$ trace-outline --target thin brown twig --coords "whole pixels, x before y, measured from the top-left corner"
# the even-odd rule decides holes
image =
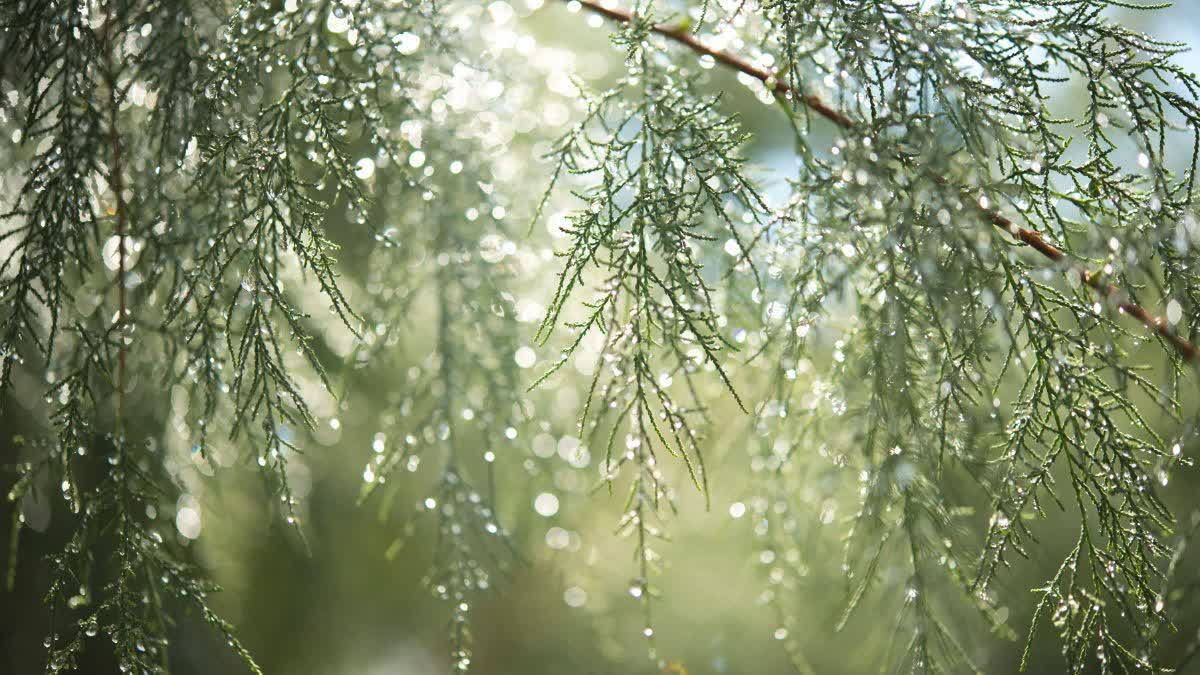
[[[1116,306],[1119,312],[1132,316],[1150,330],[1171,344],[1184,361],[1193,364],[1200,364],[1200,350],[1190,341],[1180,336],[1167,320],[1152,314],[1131,300],[1128,294],[1115,285],[1105,281],[1104,275],[1097,274],[1072,261],[1066,252],[1050,243],[1038,232],[1020,226],[996,210],[979,206],[979,210],[988,221],[1035,250],[1048,259],[1069,266],[1070,273],[1076,274],[1082,283],[1096,291],[1102,298]],[[666,24],[657,24],[652,27],[652,31],[728,67],[755,78],[767,85],[776,94],[798,100],[815,113],[844,130],[852,130],[858,126],[851,117],[833,107],[816,95],[799,91],[767,70],[728,52],[711,48],[685,28]],[[606,6],[595,0],[576,0],[581,6],[594,13],[616,22],[627,23],[634,20],[633,14],[626,10]]]

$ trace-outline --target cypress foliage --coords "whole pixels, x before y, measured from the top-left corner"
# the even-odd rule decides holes
[[[1194,193],[1200,142],[1200,78],[1177,65],[1183,47],[1124,28],[1111,12],[1144,9],[1113,0],[731,0],[527,3],[568,31],[603,25],[624,67],[605,87],[556,82],[578,102],[567,132],[555,136],[536,122],[539,82],[511,25],[514,6],[450,0],[240,0],[0,0],[0,155],[11,167],[0,186],[0,394],[4,418],[31,417],[12,437],[10,582],[25,583],[21,507],[50,487],[66,535],[48,562],[46,672],[75,672],[90,638],[106,635],[122,672],[170,672],[170,617],[195,611],[252,672],[262,671],[207,600],[216,590],[188,544],[200,531],[192,499],[224,466],[256,469],[292,536],[305,537],[304,509],[291,480],[310,433],[363,391],[387,391],[370,450],[340,458],[363,471],[362,509],[378,508],[400,532],[386,556],[415,541],[433,554],[425,584],[446,606],[452,667],[472,665],[471,610],[524,556],[505,520],[497,463],[535,467],[520,451],[532,429],[548,429],[547,392],[576,391],[579,447],[599,464],[599,489],[623,494],[617,533],[630,538],[632,584],[653,654],[665,541],[684,489],[710,497],[727,472],[753,487],[736,514],[751,513],[769,612],[798,671],[813,669],[788,628],[804,610],[810,567],[835,559],[846,582],[834,629],[861,624],[866,600],[890,597],[899,614],[881,620],[892,637],[884,666],[899,672],[979,672],[977,639],[1024,639],[1022,666],[1042,641],[1056,644],[1065,672],[1183,672],[1197,645],[1163,654],[1164,636],[1187,622],[1192,586],[1179,572],[1191,536],[1185,504],[1166,492],[1195,445],[1200,230]],[[772,185],[718,85],[735,80],[788,127],[792,165]],[[1005,577],[1022,558],[1054,556],[1053,575],[1033,582],[1029,626],[1010,626]],[[717,466],[706,455],[732,410],[746,442]],[[551,280],[523,246],[548,223],[557,246]],[[1064,520],[1073,534],[1064,548],[1039,536]],[[557,355],[532,378],[535,353],[528,343]],[[835,546],[821,531],[842,525]]]

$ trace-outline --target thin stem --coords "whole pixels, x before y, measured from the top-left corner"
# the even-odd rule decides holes
[[[455,273],[449,261],[444,265],[439,260],[440,255],[451,255],[451,240],[448,221],[437,222],[438,231],[434,241],[435,253],[431,262],[436,266],[435,274],[437,287],[438,319],[436,334],[436,347],[440,361],[439,366],[443,388],[440,403],[443,423],[447,425],[449,432],[446,472],[457,472],[457,450],[458,442],[453,428],[454,418],[452,410],[455,393],[454,351],[450,342],[451,336],[451,315],[449,287]]]
[[[124,331],[127,314],[126,279],[126,238],[127,234],[126,207],[124,200],[123,161],[121,139],[118,125],[119,113],[118,72],[115,62],[115,40],[117,31],[116,0],[109,0],[105,5],[105,22],[103,30],[105,79],[108,92],[108,111],[110,158],[109,185],[115,196],[114,212],[118,242],[118,261],[117,276],[118,314],[114,327],[117,339],[118,353],[116,380],[116,413],[114,426],[117,463],[115,469],[118,482],[117,505],[118,511],[119,551],[122,567],[118,572],[116,592],[121,613],[127,611],[130,571],[127,566],[131,558],[130,510],[125,437],[126,344]],[[129,640],[128,625],[120,625],[116,634],[123,641]],[[120,655],[124,670],[128,652]]]
[[[117,71],[114,62],[116,18],[112,2],[106,4],[106,16],[104,30],[104,55],[106,83],[109,95],[109,140],[111,152],[111,161],[109,184],[115,195],[114,213],[116,221],[116,235],[118,239],[118,266],[117,273],[118,315],[114,328],[117,332],[118,348],[118,358],[116,378],[116,418],[115,429],[120,443],[123,436],[126,374],[126,347],[124,327],[128,311],[126,292],[126,238],[127,234],[126,207],[123,194],[124,190],[122,148],[118,125],[119,102],[118,95]]]
[[[1119,311],[1135,318],[1146,327],[1170,343],[1185,362],[1200,366],[1200,350],[1190,341],[1178,335],[1167,320],[1152,314],[1131,300],[1128,294],[1118,287],[1104,280],[1104,276],[1093,272],[1072,261],[1063,250],[1051,244],[1038,232],[1018,226],[1015,222],[993,209],[978,207],[988,221],[1037,251],[1049,260],[1069,265],[1070,271],[1107,301],[1115,304]],[[794,97],[811,110],[844,130],[852,130],[858,125],[851,117],[831,106],[815,94],[807,94],[795,89],[771,72],[730,53],[709,47],[685,28],[663,24],[652,26],[652,31],[686,47],[696,53],[709,56],[723,65],[760,80],[778,95]],[[596,0],[575,0],[588,10],[613,21],[627,23],[636,17],[629,11],[605,6]],[[944,177],[935,176],[939,182],[948,183]]]

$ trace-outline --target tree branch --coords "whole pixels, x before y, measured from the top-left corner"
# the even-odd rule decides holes
[[[1150,330],[1171,344],[1184,361],[1194,365],[1200,365],[1200,350],[1190,341],[1180,336],[1166,319],[1153,315],[1132,300],[1123,290],[1070,259],[1066,252],[1050,243],[1038,232],[1019,226],[1013,221],[997,211],[989,208],[977,207],[988,221],[1035,250],[1051,261],[1062,263],[1086,285],[1107,301],[1115,305],[1119,312],[1132,316]],[[852,130],[858,125],[851,117],[833,107],[814,94],[806,94],[795,89],[771,72],[735,55],[709,47],[684,28],[658,23],[651,30],[699,54],[708,56],[728,67],[760,80],[778,95],[790,96],[802,102],[807,108],[844,130]],[[630,11],[606,6],[595,0],[574,0],[588,10],[613,21],[627,23],[635,18]],[[939,182],[948,183],[945,178],[934,176]]]
[[[108,105],[109,121],[109,141],[111,150],[109,184],[115,195],[114,214],[116,223],[115,234],[118,239],[118,265],[117,274],[118,314],[114,328],[117,332],[118,348],[118,358],[116,378],[116,429],[119,441],[123,446],[126,373],[126,345],[124,331],[128,312],[126,292],[126,257],[127,215],[123,192],[124,188],[122,147],[118,123],[119,111],[118,72],[114,62],[116,19],[115,10],[111,2],[105,5],[106,16],[103,32],[105,76],[109,97]]]

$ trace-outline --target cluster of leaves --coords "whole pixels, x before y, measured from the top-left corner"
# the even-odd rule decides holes
[[[601,407],[627,411],[634,425],[653,412],[640,396],[638,362],[621,369],[622,342],[660,344],[676,354],[697,344],[727,388],[733,385],[714,353],[704,349],[705,334],[722,341],[715,313],[707,323],[667,310],[648,341],[636,320],[658,307],[712,308],[704,282],[653,286],[638,256],[641,222],[656,236],[684,214],[689,225],[728,228],[726,251],[749,273],[753,304],[768,300],[760,317],[763,360],[776,375],[762,416],[807,426],[823,416],[855,418],[852,432],[832,432],[814,444],[840,466],[856,466],[857,512],[844,563],[852,573],[843,625],[897,555],[911,569],[902,585],[910,636],[894,656],[909,669],[951,671],[976,665],[953,620],[955,599],[931,590],[936,574],[999,633],[1009,632],[990,581],[1013,555],[1026,556],[1046,501],[1076,513],[1079,540],[1039,595],[1030,642],[1044,617],[1053,620],[1068,669],[1152,670],[1155,640],[1166,620],[1161,592],[1173,518],[1156,491],[1180,459],[1181,438],[1162,438],[1146,406],[1179,425],[1184,411],[1176,392],[1188,358],[1167,344],[1169,387],[1137,365],[1137,336],[1121,320],[1126,296],[1106,284],[1142,289],[1132,299],[1162,298],[1173,331],[1197,330],[1179,322],[1191,313],[1194,154],[1167,156],[1178,135],[1197,146],[1196,78],[1170,61],[1183,46],[1158,42],[1116,24],[1102,14],[1107,2],[873,3],[764,2],[765,21],[758,26],[742,6],[692,12],[696,24],[658,24],[645,2],[632,9],[614,40],[628,50],[633,81],[654,84],[637,57],[660,47],[664,36],[693,50],[706,39],[728,45],[733,26],[751,25],[781,75],[760,81],[756,65],[732,60],[762,93],[776,93],[793,126],[799,169],[789,206],[771,224],[739,237],[725,210],[656,212],[640,221],[662,192],[658,158],[692,142],[689,130],[665,124],[621,125],[704,105],[684,84],[676,88],[686,100],[632,96],[619,89],[596,98],[590,116],[561,143],[560,170],[600,176],[599,186],[576,195],[589,205],[571,220],[571,245],[546,327],[592,267],[606,274],[568,355],[591,329],[606,330],[603,353],[633,393]],[[1012,213],[1067,252],[1049,261],[1020,253],[1017,227],[997,209]],[[1088,104],[1078,111],[1052,114],[1044,90],[1065,84],[1086,87]],[[778,488],[793,450],[767,471],[765,490],[781,514],[804,505]],[[811,368],[810,356],[830,359],[833,389],[815,379],[811,395],[792,384]],[[704,156],[717,166],[738,166],[736,147],[704,140]],[[663,267],[695,259],[682,233],[660,253]],[[637,298],[632,320],[607,321],[623,291]],[[846,134],[831,146],[814,117],[825,117]],[[859,451],[825,453],[829,436],[840,437]],[[1125,172],[1119,161],[1133,151],[1143,171]],[[977,514],[986,503],[991,513],[980,542]],[[641,438],[633,433],[626,458],[637,461]],[[659,415],[672,420],[674,402],[658,400]],[[666,147],[648,158],[628,155],[650,145]],[[687,193],[667,195],[672,207],[692,203]],[[1100,267],[1085,274],[1068,261]],[[645,128],[663,137],[644,141]],[[1070,147],[1079,134],[1087,147]]]
[[[168,634],[172,621],[168,611],[178,606],[195,610],[202,620],[216,630],[252,673],[263,672],[233,633],[233,628],[208,606],[206,596],[221,589],[205,579],[201,571],[184,562],[156,514],[155,504],[161,503],[163,479],[149,475],[162,467],[134,465],[124,441],[109,436],[97,440],[115,451],[106,459],[102,477],[87,490],[87,502],[62,552],[49,558],[52,580],[45,599],[55,629],[46,639],[48,673],[76,670],[87,639],[102,635],[110,639],[121,672],[164,672],[169,669]],[[111,557],[98,557],[97,552],[105,543],[112,552]]]
[[[382,360],[412,365],[402,386],[395,386],[381,414],[382,425],[373,442],[373,454],[363,471],[363,499],[377,498],[383,518],[391,514],[395,498],[405,490],[404,473],[416,473],[424,466],[435,466],[434,488],[407,516],[400,534],[388,549],[388,557],[397,555],[406,541],[418,533],[419,520],[431,520],[433,560],[424,584],[450,607],[451,664],[457,670],[468,670],[472,659],[469,614],[478,594],[491,588],[516,554],[496,509],[494,470],[501,448],[515,439],[526,415],[520,398],[523,388],[513,356],[520,342],[516,308],[505,282],[512,279],[514,243],[503,236],[503,221],[481,229],[479,222],[502,217],[503,205],[498,202],[482,150],[469,168],[436,143],[424,145],[428,179],[421,206],[410,210],[398,227],[425,235],[398,242],[388,239],[375,258],[368,284],[388,291],[372,295],[371,314],[380,319],[377,330],[353,357],[356,363],[376,367]],[[413,298],[432,295],[434,333],[413,332]]]
[[[997,223],[996,208],[1011,214],[1123,288],[1151,288],[1175,325],[1193,312],[1187,270],[1196,153],[1168,156],[1168,146],[1197,141],[1196,78],[1170,61],[1184,47],[1152,40],[1114,23],[1102,14],[1107,2],[1066,3],[764,3],[794,91],[814,92],[850,115],[855,125],[829,151],[799,111],[793,113],[802,166],[788,233],[779,233],[780,257],[791,256],[780,353],[793,360],[812,350],[790,334],[818,323],[833,324],[828,296],[843,293],[856,316],[835,348],[832,376],[864,430],[859,439],[867,481],[855,532],[897,529],[910,541],[897,554],[912,558],[908,594],[918,612],[907,659],[923,668],[950,668],[969,656],[921,600],[922,555],[953,562],[949,576],[991,621],[997,596],[986,591],[997,569],[1035,545],[1033,520],[1048,516],[1045,504],[1076,512],[1078,540],[1040,594],[1029,640],[1045,618],[1059,631],[1068,670],[1154,670],[1154,640],[1166,620],[1161,593],[1173,518],[1158,494],[1186,439],[1160,437],[1152,411],[1179,424],[1178,379],[1169,386],[1154,380],[1184,373],[1186,361],[1167,344],[1168,374],[1148,374],[1127,344],[1142,341],[1123,321],[1119,298],[1094,294],[1071,265],[1021,254]],[[1078,85],[1088,92],[1083,109],[1051,113],[1045,90]],[[859,584],[872,583],[883,547],[867,535]],[[982,496],[992,509],[982,543],[973,538],[970,514]],[[956,472],[982,487],[974,494],[951,493]],[[1126,173],[1119,164],[1133,152],[1143,171]],[[944,553],[924,541],[960,542]],[[790,94],[783,103],[791,109],[802,101]],[[1144,302],[1155,296],[1144,289],[1133,296]],[[1080,131],[1087,147],[1070,147]]]
[[[579,424],[588,440],[606,432],[602,473],[611,486],[627,466],[632,475],[620,531],[635,540],[635,594],[644,604],[647,637],[652,637],[650,576],[660,565],[652,541],[665,535],[655,521],[666,507],[674,508],[672,492],[658,463],[660,451],[683,459],[694,485],[707,494],[707,476],[699,443],[706,410],[695,379],[702,371],[712,370],[745,411],[725,367],[724,353],[737,347],[725,334],[714,294],[714,276],[705,261],[713,242],[729,240],[741,255],[751,246],[744,233],[763,218],[767,206],[746,175],[738,149],[746,137],[736,121],[718,112],[719,98],[698,94],[691,82],[693,73],[664,58],[667,45],[651,41],[652,14],[644,14],[613,37],[626,51],[626,72],[616,87],[593,98],[583,119],[558,141],[551,155],[558,161],[543,205],[564,173],[586,186],[573,193],[588,206],[572,215],[563,230],[569,241],[556,289],[537,335],[544,344],[558,324],[564,323],[572,334],[559,359],[538,382],[553,376],[594,333],[603,336]],[[595,288],[580,319],[562,317],[591,283]]]
[[[2,239],[6,253],[0,265],[0,335],[0,386],[11,387],[14,367],[24,362],[20,347],[32,344],[41,358],[52,353],[64,306],[70,299],[68,284],[92,266],[91,243],[98,238],[98,220],[88,179],[103,166],[106,147],[103,141],[103,118],[95,92],[101,90],[98,37],[88,26],[89,18],[78,3],[22,3],[11,8],[4,17],[4,36],[1,53],[9,67],[40,75],[26,79],[16,95],[28,102],[24,109],[10,111],[18,123],[18,140],[38,145],[13,208],[5,211]],[[50,326],[43,327],[40,315],[44,307],[51,317]]]
[[[297,346],[308,369],[329,386],[306,323],[307,315],[293,297],[297,275],[327,298],[332,310],[350,332],[357,333],[360,322],[338,284],[334,245],[323,224],[333,204],[345,208],[351,221],[365,225],[367,200],[358,177],[362,165],[350,156],[351,142],[361,142],[402,171],[409,167],[403,139],[381,123],[411,111],[415,52],[434,8],[423,3],[384,8],[332,5],[322,10],[248,2],[237,8],[221,31],[222,44],[201,75],[204,99],[195,105],[208,114],[196,139],[197,162],[173,211],[202,233],[186,251],[187,266],[167,307],[167,322],[179,322],[205,401],[202,429],[222,402],[233,408],[229,417],[233,440],[243,435],[255,440],[260,465],[275,483],[292,519],[293,500],[286,478],[286,455],[296,450],[284,429],[313,426],[314,419],[284,357],[284,344]],[[248,96],[259,105],[246,111],[243,99]]]
[[[543,345],[565,327],[564,352],[536,384],[596,351],[579,427],[587,445],[603,448],[602,483],[629,482],[619,530],[634,540],[635,583],[649,638],[663,516],[676,505],[660,456],[674,455],[706,497],[709,478],[701,451],[712,388],[755,415],[751,468],[762,488],[750,505],[772,588],[766,597],[789,622],[785,590],[802,586],[805,531],[852,511],[841,560],[848,580],[842,626],[878,585],[900,596],[891,662],[914,672],[979,668],[958,624],[964,606],[999,634],[1009,634],[995,581],[1015,558],[1031,555],[1039,519],[1068,518],[1079,535],[1037,595],[1029,644],[1043,619],[1054,624],[1068,671],[1153,672],[1178,550],[1171,549],[1172,514],[1160,494],[1194,426],[1180,396],[1187,361],[1169,348],[1163,368],[1142,368],[1145,338],[1121,318],[1128,301],[1165,305],[1165,332],[1199,334],[1181,319],[1200,311],[1193,187],[1200,133],[1199,80],[1171,62],[1182,47],[1146,38],[1106,18],[1107,0],[952,2],[762,0],[757,18],[745,2],[701,3],[682,27],[667,27],[648,0],[627,15],[586,2],[614,25],[626,72],[553,147],[554,178],[534,218],[568,181],[582,206],[567,221],[561,271],[536,337]],[[417,506],[432,519],[434,562],[426,583],[450,605],[453,664],[464,671],[472,662],[468,612],[511,557],[491,478],[498,445],[520,435],[519,308],[507,287],[515,267],[485,142],[451,137],[471,124],[440,88],[474,73],[447,44],[459,22],[442,2],[240,2],[231,7],[183,0],[116,0],[100,5],[55,0],[6,3],[0,13],[6,112],[25,170],[0,234],[0,392],[11,398],[25,373],[46,381],[48,442],[31,444],[11,501],[59,484],[73,521],[64,551],[53,559],[48,670],[72,669],[87,637],[104,630],[126,670],[167,671],[165,603],[192,605],[257,669],[203,599],[210,590],[156,516],[182,489],[153,450],[125,437],[160,430],[123,419],[124,398],[135,395],[158,423],[171,417],[171,401],[152,401],[133,382],[180,386],[195,404],[183,416],[199,463],[212,459],[213,431],[248,446],[291,523],[298,517],[287,469],[299,432],[317,422],[310,402],[332,387],[310,299],[320,297],[351,342],[349,383],[382,358],[418,364],[390,399],[363,481],[389,515],[398,475],[436,466],[435,490]],[[773,212],[747,176],[744,131],[705,90],[712,52],[694,66],[680,56],[708,41],[756,50],[775,76],[735,56],[721,59],[791,122],[798,169],[785,204]],[[377,230],[360,300],[340,275],[329,216]],[[740,345],[771,377],[758,406],[736,382]],[[1018,220],[1060,248],[1052,262],[1023,250]],[[1046,91],[1075,84],[1087,91],[1079,110],[1051,110]],[[413,329],[414,299],[433,296],[432,336]],[[403,211],[403,234],[380,224]],[[815,117],[834,121],[834,141]],[[797,487],[816,474],[820,489]],[[1181,431],[1161,436],[1162,419]]]
[[[186,563],[190,553],[164,516],[186,488],[155,447],[126,440],[134,434],[156,438],[171,420],[186,430],[189,464],[221,463],[212,451],[243,441],[293,524],[297,505],[288,481],[287,459],[299,452],[296,436],[316,423],[310,399],[328,385],[310,306],[313,293],[322,295],[344,331],[357,336],[361,321],[344,293],[326,220],[335,207],[347,210],[349,221],[366,227],[369,201],[362,182],[378,166],[407,187],[395,200],[419,194],[420,164],[409,155],[417,144],[392,123],[415,114],[422,60],[448,58],[453,30],[440,21],[441,2],[327,4],[300,9],[296,3],[244,2],[231,7],[179,0],[101,3],[8,3],[3,7],[0,49],[7,83],[4,114],[24,169],[23,184],[4,217],[0,299],[1,393],[12,406],[17,396],[43,397],[26,385],[46,373],[47,441],[27,444],[10,501],[45,500],[41,486],[60,485],[72,534],[53,563],[48,671],[73,669],[88,636],[111,635],[123,671],[167,672],[167,603],[195,606],[256,672],[257,667],[204,600],[214,588]],[[183,392],[151,401],[147,388]],[[136,403],[136,424],[122,413]]]

